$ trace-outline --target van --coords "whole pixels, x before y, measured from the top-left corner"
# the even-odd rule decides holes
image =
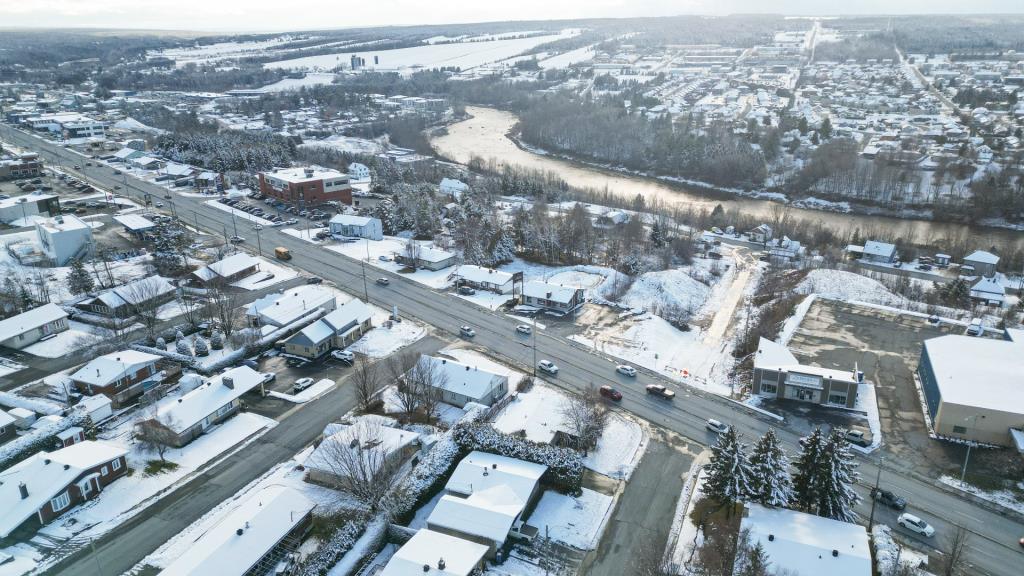
[[[976,318],[971,320],[966,332],[969,336],[980,336],[984,331],[980,318]]]

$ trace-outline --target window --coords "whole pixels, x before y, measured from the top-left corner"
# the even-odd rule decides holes
[[[68,507],[70,503],[70,499],[69,495],[66,490],[65,492],[56,497],[51,500],[51,507],[54,512],[58,512]]]
[[[111,469],[114,471],[118,471],[121,467],[121,463],[120,459],[115,459],[115,460],[111,462]]]
[[[846,405],[847,401],[847,396],[844,394],[830,394],[828,400],[830,404]]]
[[[762,393],[771,394],[777,394],[778,389],[776,384],[762,382],[760,388]]]
[[[108,468],[107,466],[103,466],[100,472],[101,476],[107,476],[108,474]]]
[[[967,431],[965,427],[961,426],[953,426],[953,433],[958,434],[966,434]]]

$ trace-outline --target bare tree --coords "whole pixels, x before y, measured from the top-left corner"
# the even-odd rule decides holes
[[[236,327],[240,302],[238,294],[232,291],[225,285],[221,283],[215,283],[208,288],[207,308],[209,317],[217,322],[225,336],[230,338]]]
[[[969,539],[969,534],[965,528],[961,526],[957,526],[947,540],[946,554],[942,557],[939,576],[959,576],[969,573],[965,556]]]
[[[161,415],[157,412],[155,406],[149,412],[149,416],[141,420],[135,424],[134,438],[142,451],[157,454],[162,462],[166,462],[165,455],[166,451],[174,446],[177,440],[177,434],[172,430],[173,420],[168,414]]]
[[[420,411],[428,421],[434,417],[441,400],[441,390],[448,381],[447,374],[439,367],[442,361],[433,359],[422,355],[401,378],[398,385],[398,397],[404,411],[410,415]]]
[[[154,340],[156,336],[156,329],[159,322],[159,308],[163,303],[161,298],[165,292],[166,280],[158,276],[152,276],[130,282],[119,289],[118,294],[128,302],[129,310],[145,328],[147,336],[150,340]]]
[[[317,449],[316,465],[321,466],[329,473],[332,483],[339,489],[349,494],[371,509],[376,509],[382,498],[394,488],[400,478],[401,459],[392,454],[384,438],[381,424],[375,420],[363,419],[323,441]]]
[[[590,386],[581,393],[569,393],[567,400],[561,405],[560,412],[563,423],[571,434],[577,438],[580,447],[586,451],[594,447],[605,430],[610,413],[595,387]]]
[[[413,269],[417,269],[417,263],[420,258],[422,250],[422,245],[413,238],[409,238],[403,248],[403,254],[405,259],[407,260],[406,265]]]
[[[177,298],[178,306],[182,313],[182,317],[188,322],[190,326],[195,327],[202,322],[204,309],[206,306],[206,302],[198,298],[187,296],[182,292]]]
[[[367,410],[376,397],[381,387],[381,376],[377,365],[368,361],[364,357],[360,357],[356,363],[352,377],[356,394],[359,404],[361,410]]]

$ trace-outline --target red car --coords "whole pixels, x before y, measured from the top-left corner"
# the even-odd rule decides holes
[[[599,392],[602,397],[608,398],[614,401],[619,401],[622,399],[622,395],[619,391],[614,388],[610,386],[605,385],[600,387]]]

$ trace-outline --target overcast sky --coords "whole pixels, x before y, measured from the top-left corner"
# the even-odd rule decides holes
[[[824,2],[820,0],[278,0],[273,2],[265,0],[0,0],[0,26],[135,28],[220,31],[274,31],[387,25],[434,24],[512,20],[566,19],[586,17],[660,16],[686,14],[775,13],[809,15],[866,14],[980,13],[1024,13],[1024,0],[849,0],[845,2]]]

